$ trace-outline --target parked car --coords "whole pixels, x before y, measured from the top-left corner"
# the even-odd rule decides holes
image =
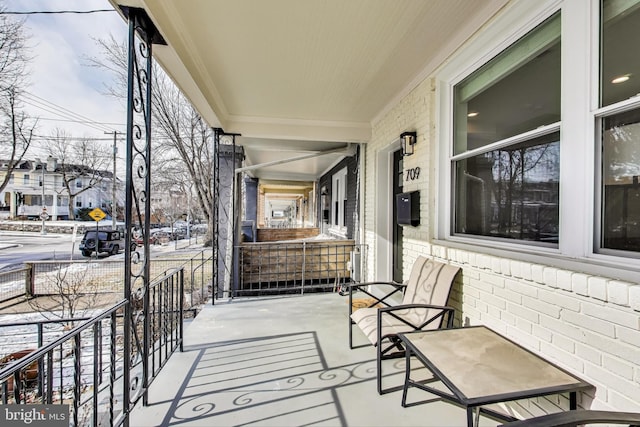
[[[83,256],[89,257],[94,253],[107,253],[110,255],[114,255],[119,253],[119,251],[125,247],[124,235],[120,231],[108,230],[89,231],[86,231],[80,243],[79,248]],[[132,250],[135,250],[135,243],[132,243]]]
[[[155,230],[150,233],[150,237],[149,240],[150,244],[158,245],[166,243],[172,240],[171,237],[171,233],[163,230]]]

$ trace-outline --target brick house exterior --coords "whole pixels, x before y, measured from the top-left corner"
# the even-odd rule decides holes
[[[423,173],[417,179],[405,182],[403,191],[421,190],[421,220],[419,226],[404,228],[403,255],[405,280],[417,255],[424,255],[462,267],[449,302],[457,309],[457,325],[487,325],[592,383],[596,388],[579,395],[579,407],[640,411],[640,284],[633,259],[627,262],[630,269],[616,268],[616,261],[610,264],[590,261],[587,256],[560,256],[537,249],[494,250],[485,243],[449,238],[439,227],[443,220],[443,173],[447,147],[443,137],[448,120],[443,101],[449,87],[446,81],[451,68],[444,62],[374,122],[371,141],[365,145],[363,238],[369,247],[365,280],[383,279],[390,274],[384,267],[386,254],[384,233],[385,221],[380,218],[388,202],[380,187],[381,175],[390,173],[380,167],[392,152],[399,148],[399,135],[408,129],[417,131],[415,154],[404,158],[404,172],[419,165]],[[515,1],[486,26],[500,28],[495,33],[506,39],[514,28],[505,21],[517,18],[521,20],[537,18],[549,14],[561,3],[563,16],[574,13],[573,18],[588,26],[587,2],[543,2],[538,5]],[[543,399],[524,403],[524,410],[534,414],[556,411],[557,407],[568,408],[566,397],[552,401]],[[470,41],[455,53],[459,58],[472,57],[484,39],[480,37]],[[504,40],[497,39],[492,42],[497,45]]]

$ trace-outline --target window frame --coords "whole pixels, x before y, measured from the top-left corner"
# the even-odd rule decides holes
[[[602,247],[601,242],[603,230],[603,190],[602,181],[603,157],[604,143],[602,139],[602,126],[605,119],[614,115],[636,109],[640,109],[640,94],[627,99],[604,107],[598,108],[593,112],[593,119],[595,130],[594,136],[596,149],[595,150],[596,154],[594,164],[594,202],[593,206],[594,218],[594,223],[592,241],[592,249],[595,257],[604,257],[620,258],[630,260],[638,259],[640,263],[640,252],[625,251],[625,250]]]
[[[347,199],[347,167],[344,167],[332,175],[331,180],[332,185],[331,190],[330,227],[334,230],[336,230],[343,234],[346,232],[345,213],[346,209],[345,202]]]
[[[435,72],[436,100],[436,206],[434,230],[434,241],[445,246],[479,252],[489,255],[538,263],[620,278],[635,277],[640,269],[640,260],[619,254],[595,252],[599,223],[598,215],[599,157],[596,153],[600,143],[596,125],[598,116],[619,109],[627,109],[640,104],[640,97],[620,102],[612,107],[599,108],[600,0],[541,0],[537,2],[517,2],[504,10],[480,32],[465,45],[445,64]],[[453,126],[454,86],[559,10],[561,14],[561,121],[559,127],[561,136],[560,155],[559,245],[555,248],[537,246],[527,242],[507,242],[453,234],[452,212],[454,208],[453,179]]]
[[[594,81],[597,86],[594,96],[594,101],[591,109],[590,116],[594,131],[595,155],[594,159],[593,202],[592,208],[593,214],[593,231],[591,243],[591,249],[594,259],[616,262],[618,260],[625,261],[635,267],[640,267],[640,252],[627,251],[620,249],[606,248],[601,246],[603,230],[603,174],[603,159],[604,142],[602,138],[602,126],[605,118],[636,109],[640,109],[640,94],[601,107],[601,92],[600,87],[602,78],[601,73],[603,65],[601,64],[602,54],[601,38],[602,20],[601,14],[604,13],[600,0],[593,0],[597,12],[593,21],[593,25],[597,34],[597,42],[594,53],[597,66],[594,77]]]
[[[540,247],[557,248],[559,244],[552,244],[541,241],[523,240],[511,239],[503,237],[494,237],[483,235],[459,233],[455,231],[455,219],[456,211],[455,200],[456,174],[455,165],[460,161],[476,157],[482,154],[510,147],[548,135],[559,132],[560,130],[560,122],[557,122],[544,126],[480,147],[458,154],[453,155],[449,158],[451,175],[451,186],[449,187],[451,195],[451,206],[450,219],[451,228],[449,232],[451,236],[483,241],[513,243],[530,247]]]
[[[453,193],[454,175],[453,163],[457,160],[495,149],[511,145],[516,142],[561,129],[562,123],[558,122],[458,154],[454,150],[454,128],[455,86],[515,43],[554,14],[561,12],[561,51],[564,56],[566,49],[563,39],[565,31],[565,14],[561,7],[563,0],[547,0],[538,2],[520,2],[504,12],[487,30],[480,33],[474,40],[461,50],[460,54],[436,73],[436,86],[438,94],[436,111],[441,114],[436,118],[438,125],[438,158],[437,189],[438,209],[436,217],[435,232],[436,239],[510,250],[545,252],[550,254],[559,253],[559,248],[528,241],[513,241],[480,236],[455,234],[454,229],[453,217],[455,210],[455,197]],[[561,158],[563,153],[562,134],[561,130]],[[564,58],[560,59],[564,67]],[[562,104],[561,113],[565,112]],[[560,82],[564,83],[562,75]]]

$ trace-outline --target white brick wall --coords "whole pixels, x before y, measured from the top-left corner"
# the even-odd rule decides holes
[[[416,129],[418,133],[417,153],[405,160],[405,169],[420,166],[420,179],[406,183],[407,190],[419,189],[421,193],[421,225],[415,228],[407,227],[404,232],[404,269],[406,277],[417,255],[421,254],[458,265],[462,268],[462,273],[454,286],[450,302],[458,309],[457,320],[460,325],[485,324],[594,384],[597,389],[584,392],[578,400],[581,406],[597,409],[614,409],[626,411],[640,411],[640,284],[624,282],[549,266],[486,255],[481,249],[471,250],[448,248],[431,240],[430,224],[435,211],[435,200],[432,183],[435,170],[433,150],[435,138],[433,110],[435,103],[432,79],[427,79],[373,125],[372,140],[366,147],[364,240],[369,246],[367,280],[373,280],[377,239],[375,222],[376,196],[376,153],[398,138],[402,131]],[[567,407],[566,395],[554,403],[553,399],[534,402],[527,409],[530,413],[545,412],[556,406]]]
[[[597,390],[585,393],[581,400],[586,407],[635,411],[640,411],[640,312],[630,304],[637,296],[638,284],[622,282],[518,261],[518,267],[505,268],[505,263],[487,262],[488,256],[478,253],[474,256],[464,255],[457,249],[451,262],[463,267],[461,283],[454,290],[455,305],[461,311],[460,322],[470,324],[485,324],[508,336],[526,347],[538,352],[546,358],[579,375],[596,386]],[[526,280],[523,276],[522,271],[531,271]]]

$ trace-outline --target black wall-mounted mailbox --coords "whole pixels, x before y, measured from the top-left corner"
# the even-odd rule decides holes
[[[420,196],[419,191],[400,193],[396,195],[397,219],[397,224],[404,225],[409,225],[416,226],[420,224]]]

